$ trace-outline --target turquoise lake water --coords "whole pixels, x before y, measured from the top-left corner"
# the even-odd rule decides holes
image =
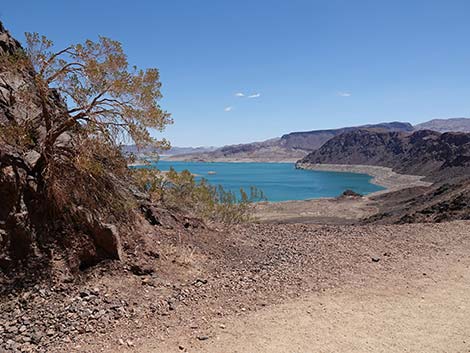
[[[227,163],[217,162],[213,163],[195,162],[177,162],[162,160],[153,165],[162,171],[167,170],[172,166],[178,171],[186,169],[195,174],[206,179],[213,185],[220,185],[229,190],[236,192],[241,188],[249,191],[250,186],[255,186],[263,191],[269,201],[301,200],[325,197],[335,197],[340,195],[344,190],[349,189],[362,194],[366,194],[385,189],[380,186],[371,183],[371,176],[363,174],[303,170],[296,169],[293,163]],[[207,172],[216,172],[213,176]]]

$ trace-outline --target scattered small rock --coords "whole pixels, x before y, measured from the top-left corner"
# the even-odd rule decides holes
[[[134,264],[130,266],[130,270],[134,275],[141,276],[149,275],[153,273],[154,271],[154,269],[149,266],[142,265],[136,264]]]
[[[193,284],[194,286],[199,287],[208,283],[208,280],[206,279],[197,279],[197,280],[193,282]]]

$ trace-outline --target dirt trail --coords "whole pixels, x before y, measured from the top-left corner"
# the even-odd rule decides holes
[[[172,343],[166,346],[149,344],[141,352],[181,352],[179,345],[187,352],[226,353],[251,353],[364,352],[470,352],[470,261],[466,259],[455,259],[445,256],[428,263],[430,272],[415,281],[407,281],[400,277],[388,276],[381,281],[368,287],[356,288],[343,288],[338,291],[331,290],[318,294],[314,294],[304,299],[266,308],[243,317],[225,321],[221,328],[220,323],[213,322],[214,331],[207,341],[189,343],[181,337],[178,344]]]
[[[44,352],[70,352],[219,353],[414,352],[470,353],[470,221],[436,224],[333,226],[297,224],[249,224],[232,227],[224,232],[205,231],[187,235],[171,247],[174,255],[161,244],[162,258],[158,273],[150,275],[137,275],[125,269],[116,268],[113,272],[90,272],[86,290],[98,293],[90,299],[77,291],[33,300],[31,304],[48,305],[45,315],[64,313],[56,319],[63,321],[75,312],[88,325],[95,324],[96,330],[85,327],[82,332],[48,346]],[[89,318],[89,312],[101,315],[101,319]],[[4,314],[9,316],[6,304]],[[70,313],[70,299],[73,305]]]

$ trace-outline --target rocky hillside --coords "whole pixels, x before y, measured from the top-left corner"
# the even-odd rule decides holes
[[[359,129],[369,129],[372,131],[413,131],[412,125],[408,123],[394,122],[371,125],[366,125],[358,127],[349,127],[337,129],[323,130],[317,130],[302,132],[295,132],[284,135],[280,138],[276,138],[261,142],[225,146],[214,151],[206,153],[184,154],[169,158],[172,160],[215,161],[265,161],[269,162],[282,161],[295,161],[323,145],[328,140],[345,132],[352,131]]]
[[[377,196],[372,198],[380,210],[377,214],[369,218],[364,222],[384,223],[439,222],[460,219],[470,219],[470,180],[468,176],[470,172],[470,134],[455,132],[441,133],[424,129],[411,134],[396,132],[387,133],[359,130],[345,133],[330,140],[319,149],[313,152],[298,162],[297,167],[302,168],[316,164],[354,164],[390,167],[397,173],[422,175],[435,183],[428,187],[414,187]]]
[[[360,129],[381,132],[392,131],[413,133],[415,131],[426,130],[430,130],[438,132],[470,132],[470,118],[450,118],[448,119],[435,119],[413,126],[409,123],[397,122],[365,125],[356,127],[348,127],[337,129],[318,130],[299,132],[294,132],[286,134],[281,137],[260,142],[232,145],[225,146],[221,148],[208,150],[197,150],[191,151],[177,150],[176,153],[167,153],[170,160],[215,161],[291,161],[299,159],[305,156],[309,153],[319,148],[326,142],[331,139],[344,133],[354,131]]]
[[[458,132],[470,132],[470,118],[450,118],[448,119],[434,119],[414,126],[415,130],[431,130],[439,132],[451,132],[449,131]]]
[[[380,195],[371,198],[380,210],[376,214],[365,219],[364,223],[377,223],[381,224],[398,223],[436,223],[455,220],[466,220],[470,219],[470,179],[466,178],[458,178],[456,179],[451,179],[445,182],[437,183],[429,187],[410,188]]]
[[[421,175],[427,176],[432,180],[439,180],[466,174],[470,169],[470,134],[449,132],[441,134],[433,131],[423,130],[410,134],[399,132],[378,132],[367,130],[358,130],[345,133],[330,140],[320,148],[299,161],[299,165],[304,164],[357,164],[390,167],[399,173]]]

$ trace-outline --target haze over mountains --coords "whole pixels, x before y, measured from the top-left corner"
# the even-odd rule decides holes
[[[414,131],[427,129],[441,132],[448,131],[460,131],[465,132],[470,131],[470,119],[466,118],[458,118],[454,119],[437,119],[414,126],[409,123],[403,122],[392,122],[324,130],[318,130],[299,132],[294,132],[286,134],[281,137],[259,142],[225,146],[217,149],[206,151],[193,151],[186,153],[173,153],[169,159],[171,160],[190,161],[264,161],[268,162],[295,161],[304,157],[309,153],[319,148],[333,137],[349,132],[359,130],[365,130],[381,132],[398,132],[411,133]]]

